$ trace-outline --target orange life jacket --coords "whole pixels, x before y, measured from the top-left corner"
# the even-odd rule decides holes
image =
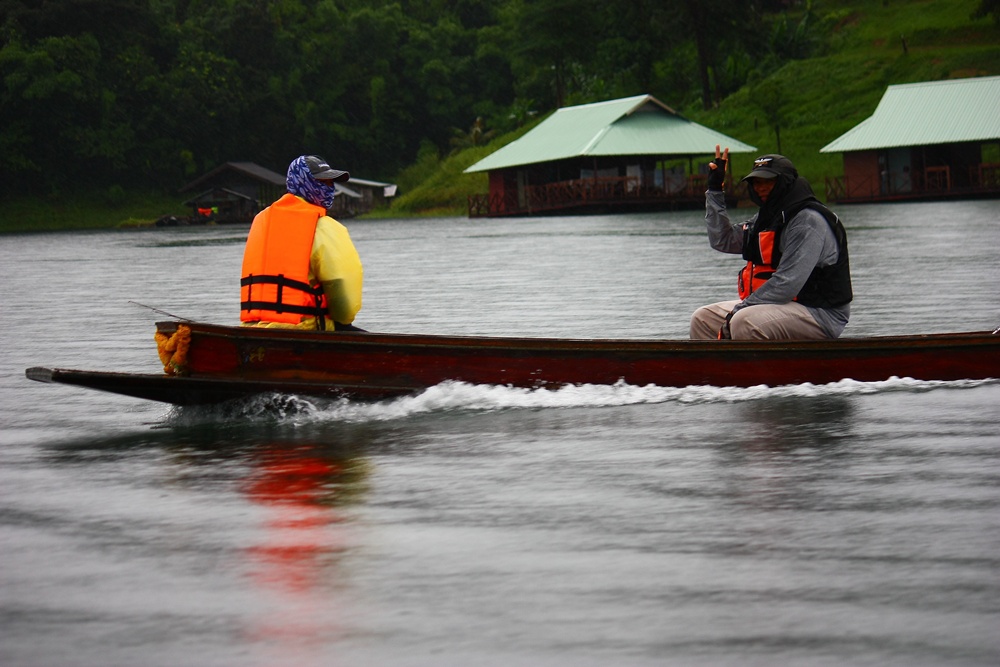
[[[317,221],[327,212],[321,207],[311,204],[289,193],[255,216],[248,236],[243,259],[241,285],[241,322],[267,321],[297,324],[307,317],[316,317],[318,327],[323,327],[327,308],[327,301],[321,286],[309,282],[310,258]]]
[[[761,231],[757,236],[758,252],[753,259],[748,259],[746,264],[739,274],[738,283],[738,295],[741,300],[745,299],[773,275],[775,268],[772,264],[774,247],[777,236],[774,230]],[[746,233],[748,225],[744,225],[744,230]]]

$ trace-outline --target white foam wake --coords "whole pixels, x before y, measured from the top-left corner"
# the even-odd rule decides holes
[[[705,403],[733,403],[780,397],[848,396],[890,392],[923,392],[941,388],[964,389],[999,382],[995,380],[925,381],[895,377],[884,381],[868,382],[845,380],[823,385],[804,384],[773,387],[762,385],[744,388],[705,386],[690,386],[681,388],[631,385],[621,382],[611,385],[573,385],[553,389],[541,388],[530,389],[495,385],[478,385],[450,381],[444,382],[415,395],[373,402],[352,401],[344,398],[331,400],[289,395],[264,395],[209,408],[177,408],[169,419],[172,423],[198,421],[202,419],[279,421],[292,420],[298,422],[331,421],[358,422],[395,420],[428,413],[451,411],[491,411],[516,409],[567,408],[590,408],[675,402],[684,404]]]

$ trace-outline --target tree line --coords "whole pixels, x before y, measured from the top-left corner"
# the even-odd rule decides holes
[[[249,160],[280,171],[294,155],[314,151],[361,177],[389,180],[424,150],[448,151],[456,143],[476,143],[562,106],[650,92],[671,105],[710,105],[785,60],[807,56],[820,45],[818,23],[808,2],[753,0],[401,0],[0,0],[0,173],[6,191],[55,195],[69,187],[156,187],[169,191],[225,161]]]

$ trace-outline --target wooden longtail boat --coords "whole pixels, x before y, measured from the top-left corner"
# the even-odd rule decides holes
[[[732,386],[823,384],[846,379],[875,382],[896,376],[923,380],[1000,379],[1000,333],[980,332],[851,338],[823,341],[780,341],[774,342],[623,339],[570,339],[367,333],[328,333],[298,330],[236,327],[187,322],[159,322],[156,335],[164,374],[143,374],[29,367],[25,374],[31,380],[75,385],[179,405],[210,404],[267,392],[374,399],[411,394],[448,380],[479,384],[556,388],[564,385],[624,383],[678,387],[697,385]]]

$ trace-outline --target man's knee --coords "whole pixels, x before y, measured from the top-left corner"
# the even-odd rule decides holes
[[[695,311],[692,316],[690,322],[689,335],[691,339],[710,339],[715,338],[719,327],[714,324],[717,319],[710,306],[702,306]]]
[[[767,337],[755,323],[751,306],[740,310],[730,319],[730,330],[733,339],[766,339]]]
[[[740,302],[733,300],[705,305],[697,309],[691,317],[690,328],[690,339],[716,339],[728,313]]]

